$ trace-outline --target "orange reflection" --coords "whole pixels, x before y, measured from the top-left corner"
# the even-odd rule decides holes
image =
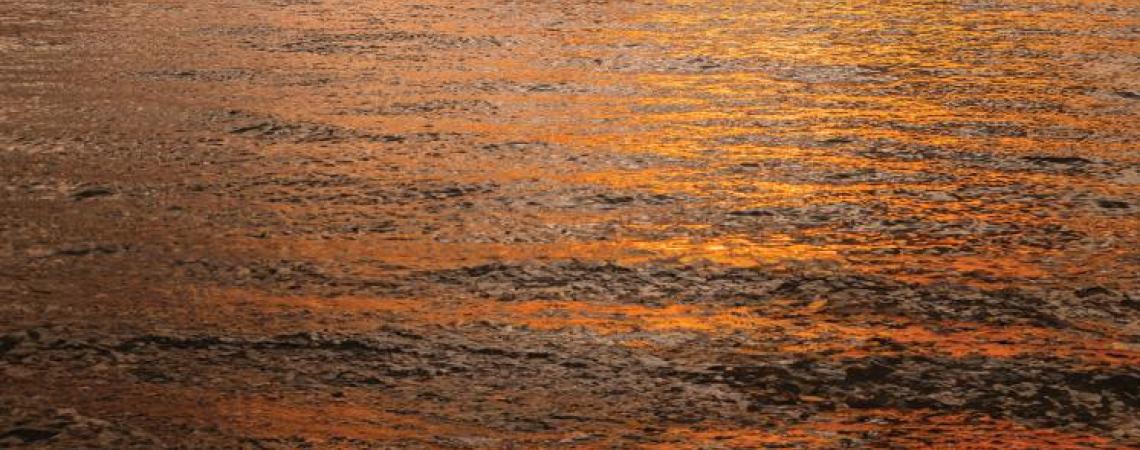
[[[407,326],[432,324],[453,328],[509,326],[537,332],[586,332],[606,337],[606,341],[616,345],[670,352],[683,348],[675,345],[697,335],[744,338],[733,350],[744,354],[819,353],[841,358],[901,352],[961,357],[973,355],[1000,358],[1039,356],[1074,358],[1090,365],[1140,365],[1140,348],[1101,323],[1081,324],[1080,329],[1101,330],[1095,333],[1026,326],[994,326],[970,323],[943,322],[927,324],[913,323],[901,318],[867,316],[841,317],[816,312],[827,302],[822,299],[804,308],[780,307],[778,300],[766,308],[676,304],[660,306],[564,301],[523,301],[501,302],[456,298],[445,300],[416,299],[408,300],[342,297],[335,299],[265,296],[243,291],[213,292],[207,297],[218,303],[217,317],[204,318],[211,322],[229,323],[242,315],[268,311],[272,320],[260,319],[264,327],[288,332],[335,324],[341,330],[362,332],[376,328],[378,321],[400,323]],[[305,319],[290,319],[292,311],[306,311]],[[902,350],[892,348],[895,343],[905,346]]]

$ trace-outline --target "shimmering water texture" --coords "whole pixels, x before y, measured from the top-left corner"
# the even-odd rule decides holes
[[[0,445],[52,448],[838,448],[1129,448],[1140,444],[1140,5],[1132,0],[855,1],[159,0],[0,2]]]

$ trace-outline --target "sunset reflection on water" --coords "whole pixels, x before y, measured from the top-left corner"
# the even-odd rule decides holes
[[[810,1],[577,1],[171,0],[160,2],[30,2],[0,10],[20,25],[0,25],[0,85],[0,138],[2,177],[0,271],[13,281],[0,351],[20,388],[81,409],[177,437],[202,436],[201,447],[237,439],[282,446],[752,448],[774,444],[810,448],[866,445],[1001,448],[1126,446],[1140,434],[1134,389],[1140,346],[1140,8],[1134,0]]]

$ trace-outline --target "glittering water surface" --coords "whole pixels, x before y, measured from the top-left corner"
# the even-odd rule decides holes
[[[1121,263],[1135,268],[1137,171],[1137,12],[1128,2],[841,2],[706,2],[535,4],[498,3],[401,5],[370,2],[330,2],[256,11],[260,27],[231,28],[213,38],[235,47],[229,58],[203,54],[214,67],[194,67],[201,79],[249,72],[201,87],[215,93],[221,83],[264,105],[262,112],[381,133],[436,133],[440,138],[401,155],[418,162],[416,169],[392,173],[369,163],[329,167],[325,175],[357,178],[442,176],[489,194],[458,214],[458,223],[409,237],[492,258],[476,247],[505,242],[523,259],[575,245],[583,258],[659,256],[709,259],[743,266],[784,260],[836,260],[856,270],[921,280],[958,279],[984,284],[1061,283],[1085,277],[1135,288],[1134,272],[1121,277]],[[303,216],[315,207],[360,209],[360,192],[334,185],[322,190],[343,200],[322,201],[318,194],[301,194],[283,213]],[[280,86],[282,77],[316,78]],[[620,242],[618,248],[592,245],[599,240]],[[275,73],[259,73],[260,64],[274,64]]]
[[[1140,440],[1140,400],[1131,384],[1140,375],[1140,6],[1134,1],[578,1],[167,0],[92,2],[23,1],[0,4],[0,212],[2,265],[13,281],[2,332],[65,323],[77,337],[131,355],[97,371],[8,356],[14,374],[56,373],[59,399],[80,402],[80,412],[138,424],[165,439],[187,433],[164,425],[170,417],[203,431],[199,447],[248,438],[269,446],[628,446],[641,448],[882,445],[996,448],[1126,446]],[[128,364],[168,369],[161,377]],[[133,381],[107,388],[103,376]],[[131,398],[110,406],[107,395]]]

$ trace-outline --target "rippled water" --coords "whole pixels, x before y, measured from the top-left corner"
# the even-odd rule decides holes
[[[1137,200],[1137,25],[1137,9],[1128,2],[778,2],[548,3],[388,4],[344,1],[253,12],[262,19],[215,32],[235,51],[204,77],[245,67],[248,55],[281,69],[226,81],[277,114],[385,133],[432,132],[447,137],[406,155],[409,159],[440,154],[428,164],[467,184],[494,183],[512,198],[458,213],[463,224],[414,238],[461,247],[504,242],[525,259],[547,252],[542,243],[574,244],[581,257],[634,257],[646,252],[662,257],[703,258],[743,265],[783,260],[835,260],[860,270],[925,280],[963,277],[976,283],[1057,282],[1083,276],[1134,287],[1135,273],[1120,278],[1120,263],[1135,265],[1138,227],[1134,206]],[[599,185],[615,194],[587,213],[556,201],[532,206],[514,198],[582,192]],[[497,152],[463,152],[460,147],[502,145]],[[348,176],[380,176],[356,166],[343,168]],[[591,245],[599,239],[620,242],[619,247]],[[284,89],[257,90],[284,81]]]
[[[161,0],[0,3],[0,148],[0,212],[0,271],[12,274],[10,318],[0,330],[63,323],[91,330],[99,344],[174,373],[161,376],[55,367],[76,385],[58,395],[114,417],[175,417],[230,438],[251,436],[288,447],[297,435],[331,447],[329,433],[408,446],[455,444],[440,437],[478,436],[534,445],[630,445],[629,432],[655,436],[644,447],[885,444],[993,448],[1129,444],[1140,427],[1122,418],[1140,407],[1134,394],[1099,408],[1107,419],[1055,417],[1061,401],[1030,403],[1014,386],[973,386],[974,378],[1078,390],[1101,401],[1084,379],[1131,380],[1140,357],[1135,299],[1140,297],[1140,5],[1135,1],[579,1]],[[857,374],[862,365],[899,360],[898,374],[931,363],[923,377],[965,372],[947,391],[982,392],[977,398],[910,397],[877,405],[812,385],[788,399],[732,378],[735,367],[813,367],[822,360]],[[334,353],[376,344],[359,336],[400,342],[366,357]],[[336,333],[328,342],[287,332]],[[109,406],[104,397],[117,392],[133,400]],[[113,389],[99,375],[135,382]],[[566,355],[598,358],[585,364]]]

